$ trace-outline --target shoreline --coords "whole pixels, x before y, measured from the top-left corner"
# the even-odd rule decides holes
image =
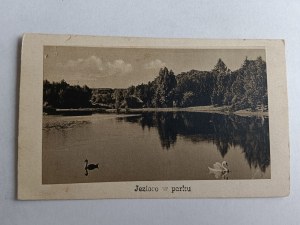
[[[76,116],[90,115],[95,113],[106,114],[130,114],[134,113],[153,112],[193,112],[214,113],[228,115],[232,114],[245,117],[249,116],[268,117],[268,111],[250,111],[249,109],[245,109],[236,111],[230,111],[228,106],[222,106],[218,107],[210,105],[208,106],[198,106],[182,108],[145,108],[130,108],[126,109],[120,108],[118,113],[116,109],[90,108],[68,109],[55,109],[55,113],[43,114],[46,115],[53,115]]]
[[[262,112],[264,111],[250,111],[246,109],[235,111],[229,111],[229,107],[227,106],[216,107],[212,106],[194,106],[196,107],[176,108],[150,108],[134,109],[130,109],[129,112],[135,112],[139,113],[144,112],[194,112],[213,113],[228,115],[233,114],[240,116],[251,116],[268,117],[268,111]]]

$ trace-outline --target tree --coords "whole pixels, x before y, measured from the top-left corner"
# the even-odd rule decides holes
[[[213,70],[212,71],[213,73],[220,74],[224,74],[230,72],[230,71],[227,67],[225,63],[223,62],[221,58],[219,58],[217,64],[215,65]]]
[[[49,81],[45,80],[43,83],[43,91],[44,97],[43,95],[44,106],[50,108],[48,107],[55,108],[72,108],[89,107],[90,105],[90,100],[92,95],[91,90],[91,89],[86,86],[81,87],[77,85],[75,86],[69,85],[64,79],[60,82],[54,82],[50,83]]]
[[[213,74],[214,84],[213,90],[211,98],[211,103],[214,105],[223,105],[226,91],[227,86],[228,87],[230,79],[230,74],[231,72],[220,58],[212,71]]]
[[[263,110],[268,104],[267,99],[267,84],[266,63],[261,59],[263,58],[259,57],[255,60],[249,60],[246,58],[241,68],[237,72],[236,79],[233,84],[232,87],[233,98],[232,103],[234,109],[241,109],[250,108],[253,110],[257,110],[260,106]]]
[[[173,101],[175,93],[175,90],[177,83],[175,76],[172,70],[169,71],[165,66],[165,68],[159,70],[159,76],[155,79],[153,84],[155,91],[154,96],[152,100],[153,105],[156,107],[172,107],[173,105]]]

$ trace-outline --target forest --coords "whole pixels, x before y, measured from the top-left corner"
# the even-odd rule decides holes
[[[204,71],[192,70],[175,75],[173,71],[166,68],[161,68],[156,78],[146,84],[141,84],[122,89],[106,88],[90,88],[86,86],[70,85],[65,81],[51,83],[45,79],[43,86],[43,99],[44,109],[49,108],[102,108],[109,109],[132,108],[159,108],[180,107],[205,106],[209,105],[218,106],[227,106],[229,110],[234,111],[244,109],[248,109],[252,111],[268,111],[268,105],[266,63],[260,56],[254,60],[250,60],[246,58],[240,68],[234,71],[230,70],[220,58],[211,71]]]

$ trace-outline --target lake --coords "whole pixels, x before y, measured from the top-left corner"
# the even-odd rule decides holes
[[[96,114],[85,116],[43,116],[42,184],[80,183],[99,182],[132,181],[179,180],[247,179],[271,179],[269,132],[269,122],[268,117],[251,117],[210,113],[194,112],[151,112],[138,114]],[[217,162],[222,163],[225,160],[228,164],[229,173],[217,176],[209,171],[208,167],[212,167]],[[99,169],[85,171],[85,159],[88,159],[88,163],[99,164]]]

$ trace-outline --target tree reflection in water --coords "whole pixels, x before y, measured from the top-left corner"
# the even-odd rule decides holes
[[[243,117],[232,114],[233,115],[228,115],[194,112],[149,112],[137,117],[125,117],[119,119],[128,122],[140,124],[143,129],[148,128],[148,129],[157,128],[161,144],[163,149],[168,149],[175,144],[178,136],[182,137],[186,140],[196,143],[203,141],[213,142],[216,146],[222,157],[226,155],[230,147],[240,146],[250,167],[259,168],[264,172],[270,164],[269,126],[269,122],[268,118],[251,116],[253,117]]]

